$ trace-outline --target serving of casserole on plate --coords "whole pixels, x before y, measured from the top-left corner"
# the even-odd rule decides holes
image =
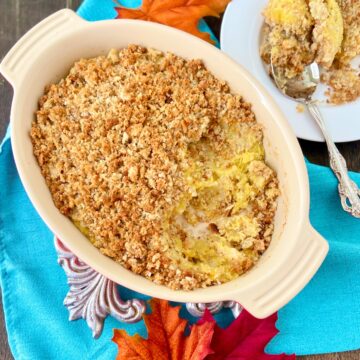
[[[270,0],[248,1],[234,0],[229,4],[224,15],[221,31],[221,48],[256,77],[272,95],[287,117],[298,138],[316,141],[324,141],[323,136],[309,114],[297,105],[296,101],[285,97],[278,91],[269,76],[269,65],[271,58],[277,69],[282,70],[289,78],[299,76],[304,67],[314,61],[318,62],[321,68],[321,82],[313,96],[319,105],[332,139],[336,142],[354,141],[360,139],[360,125],[357,115],[360,110],[360,80],[359,75],[360,55],[360,6],[358,1],[346,0]]]
[[[329,87],[325,93],[328,97],[327,102],[336,105],[356,100],[360,95],[360,84],[359,67],[351,67],[351,61],[360,54],[360,2],[348,0],[270,0],[263,12],[265,23],[264,31],[265,35],[260,50],[263,60],[268,64],[272,63],[278,70],[283,72],[286,78],[291,79],[300,76],[306,66],[315,61],[323,68],[322,81]]]

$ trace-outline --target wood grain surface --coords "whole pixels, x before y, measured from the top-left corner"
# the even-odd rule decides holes
[[[24,33],[38,22],[50,14],[68,5],[75,9],[81,1],[79,0],[0,0],[0,60],[11,47]],[[8,122],[12,96],[12,88],[0,77],[0,139],[4,135]],[[301,140],[300,143],[305,155],[311,161],[315,163],[326,165],[328,164],[328,157],[326,147],[323,143],[317,143]],[[355,171],[360,171],[360,141],[348,143],[339,144],[340,150],[347,160],[349,168]],[[299,357],[303,360],[360,360],[360,351],[353,352]],[[8,344],[3,313],[0,309],[0,360],[8,360],[13,359]],[[221,24],[221,19],[208,18],[208,23],[218,37]],[[1,296],[0,298],[0,308],[2,309]]]

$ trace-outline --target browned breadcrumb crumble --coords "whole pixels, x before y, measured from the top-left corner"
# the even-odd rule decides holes
[[[341,52],[338,54],[337,59],[340,63],[340,67],[344,66],[347,67],[351,60],[360,54],[360,1],[356,0],[337,0],[340,6],[342,14],[344,25],[344,37]]]
[[[323,74],[321,80],[326,84],[330,86],[326,94],[329,98],[328,102],[336,105],[345,103],[353,101],[360,97],[360,74],[354,69],[350,67],[346,69],[336,69],[329,72]]]
[[[300,104],[297,104],[296,109],[296,110],[298,113],[302,113],[306,110],[305,109],[304,105]]]
[[[218,283],[200,272],[191,272],[180,268],[168,255],[169,245],[162,236],[163,220],[185,193],[189,192],[189,185],[184,179],[184,173],[189,167],[188,153],[190,145],[195,144],[208,135],[213,139],[215,150],[224,140],[223,129],[218,125],[219,114],[223,114],[226,127],[236,124],[252,128],[262,140],[261,129],[257,124],[250,105],[239,96],[231,94],[228,84],[215,78],[204,66],[200,60],[186,60],[170,53],[165,53],[133,45],[118,51],[112,50],[107,57],[101,56],[76,62],[67,77],[56,84],[49,86],[41,100],[31,130],[31,136],[34,152],[51,193],[55,204],[63,214],[71,218],[101,252],[137,274],[142,275],[158,284],[163,284],[171,288],[188,290]],[[257,257],[238,264],[239,275],[253,264],[270,243],[277,192],[277,182],[275,174],[259,162],[253,164],[254,170],[267,177],[264,181],[268,194],[258,205],[258,216],[262,225],[261,236],[248,245]]]

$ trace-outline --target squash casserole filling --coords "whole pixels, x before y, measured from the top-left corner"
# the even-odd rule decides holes
[[[30,133],[35,154],[55,204],[100,251],[133,272],[170,288],[189,290],[227,282],[248,271],[259,259],[270,243],[273,231],[277,199],[279,193],[276,173],[266,164],[262,128],[257,122],[250,105],[241,96],[231,93],[229,86],[212,75],[200,60],[186,60],[176,55],[134,45],[120,50],[111,50],[109,55],[80,60],[74,64],[67,76],[58,83],[48,86],[40,102]]]

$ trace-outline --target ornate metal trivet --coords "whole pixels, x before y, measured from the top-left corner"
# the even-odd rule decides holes
[[[85,319],[88,325],[91,329],[95,338],[99,337],[102,331],[104,320],[108,314],[122,322],[132,323],[141,320],[145,307],[145,303],[141,300],[136,299],[125,301],[121,299],[116,284],[98,273],[79,259],[68,249],[63,245],[59,239],[55,238],[55,245],[58,255],[58,261],[64,270],[67,276],[70,289],[64,300],[64,305],[69,309],[69,320],[75,320],[81,318]]]
[[[141,320],[146,307],[143,300],[135,299],[124,301],[121,298],[117,284],[97,272],[78,258],[55,237],[55,247],[58,254],[58,262],[64,270],[67,276],[70,289],[64,300],[64,305],[68,308],[70,321],[82,318],[85,320],[92,331],[94,338],[98,338],[101,334],[103,327],[104,319],[109,315],[122,322],[133,323]],[[201,303],[186,303],[187,310],[194,316],[200,317],[207,307],[213,315],[225,308],[231,309],[235,318],[239,315],[242,309],[240,305],[233,301],[217,302],[207,304]]]
[[[240,304],[234,301],[226,301],[224,302],[202,303],[188,303],[187,302],[186,307],[190,314],[194,316],[199,317],[203,315],[206,308],[213,314],[215,314],[219,312],[224,308],[229,308],[232,312],[234,317],[237,318],[241,312],[242,308]]]

